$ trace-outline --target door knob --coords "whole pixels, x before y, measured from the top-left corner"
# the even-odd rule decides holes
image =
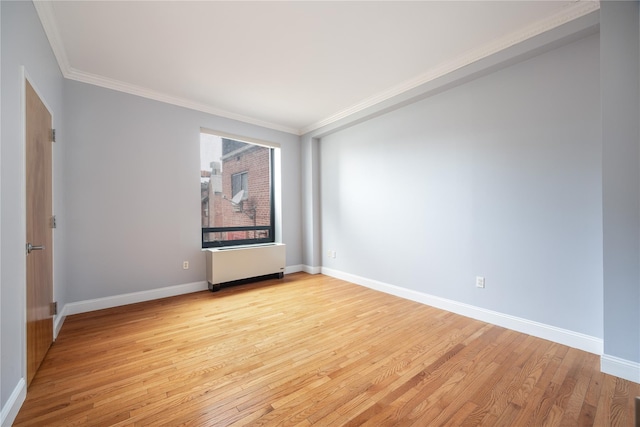
[[[44,250],[45,248],[46,247],[42,245],[40,246],[34,246],[30,243],[28,243],[27,242],[26,247],[27,254],[29,254],[34,250]]]

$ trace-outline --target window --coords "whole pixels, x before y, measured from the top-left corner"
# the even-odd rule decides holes
[[[202,244],[203,248],[275,242],[273,178],[274,148],[202,132],[200,141],[201,157],[201,208]]]
[[[243,172],[232,175],[232,189],[233,199],[239,198],[241,200],[248,200],[248,172]],[[244,193],[239,194],[241,190]]]

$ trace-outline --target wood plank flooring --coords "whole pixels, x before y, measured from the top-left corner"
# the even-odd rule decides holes
[[[14,426],[492,426],[634,426],[634,396],[640,396],[640,385],[600,373],[598,356],[385,294],[325,276],[299,273],[275,280],[223,289],[219,293],[202,292],[68,317],[28,391],[27,397]]]

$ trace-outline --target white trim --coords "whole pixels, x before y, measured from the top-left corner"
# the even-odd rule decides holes
[[[38,93],[31,79],[28,79],[28,74],[24,66],[21,66],[20,91],[20,118],[21,122],[19,128],[20,135],[18,143],[21,145],[20,150],[21,159],[20,164],[22,169],[20,172],[20,207],[19,222],[18,226],[21,231],[23,237],[22,244],[26,245],[27,239],[26,212],[26,151],[26,81],[29,80],[36,93]],[[18,269],[20,276],[18,284],[21,288],[21,299],[19,302],[19,308],[22,312],[22,321],[20,326],[21,362],[20,373],[23,378],[27,378],[27,312],[26,308],[27,302],[27,274],[26,255],[23,251],[24,256],[20,256],[20,265]]]
[[[20,409],[26,398],[27,391],[25,379],[21,378],[3,407],[0,413],[0,425],[3,427],[10,427],[17,416]]]
[[[53,10],[53,2],[43,1],[33,1],[33,3],[44,30],[61,71],[64,76],[68,74],[71,67],[60,33],[57,26]]]
[[[29,75],[23,66],[23,80],[28,81],[38,97],[48,111],[51,117],[51,125],[52,129],[56,129],[55,116],[53,110],[49,105],[42,93]],[[23,89],[23,95],[25,99],[23,103],[23,121],[25,129],[24,140],[24,183],[25,187],[24,192],[25,210],[24,214],[26,219],[26,170],[27,172],[26,144],[26,85]],[[54,156],[55,143],[52,141],[51,154],[51,193],[52,197],[51,202],[51,209],[52,215],[55,215],[55,167]],[[56,234],[54,228],[51,232],[52,243],[51,247],[52,255],[52,297],[55,302],[55,293],[56,287],[55,260]],[[56,330],[56,324],[59,320],[54,315],[54,324],[52,341],[55,341],[58,333]],[[25,296],[26,294],[26,267],[25,265]],[[25,237],[24,241],[27,242],[26,229],[26,221],[25,223]],[[26,343],[26,334],[25,341]]]
[[[70,303],[66,304],[61,312],[65,316],[131,304],[196,292],[208,290],[207,281],[202,281],[159,288],[143,291],[105,297]]]
[[[600,8],[598,1],[579,1],[548,18],[500,38],[440,65],[413,79],[404,82],[368,98],[350,107],[300,130],[301,135],[308,133],[343,119],[426,84],[434,80],[515,45],[535,36],[539,35],[592,12]]]
[[[187,99],[173,96],[159,92],[154,90],[94,74],[85,72],[70,68],[68,73],[64,73],[64,77],[73,80],[146,98],[177,106],[186,108],[241,122],[296,135],[300,135],[298,129],[265,121],[259,119],[230,112],[205,104]]]
[[[54,315],[54,322],[53,329],[54,337],[54,341],[56,340],[59,334],[67,315],[67,306],[65,305],[55,317]]]
[[[141,302],[207,290],[208,290],[208,285],[206,281],[189,283],[124,294],[69,303],[64,306],[56,319],[55,329],[58,334],[64,321],[67,316],[77,314],[114,307]],[[286,266],[285,274],[290,274],[304,270],[302,265]]]
[[[70,79],[151,99],[263,127],[298,135],[302,135],[333,123],[409,91],[484,58],[593,12],[601,8],[598,0],[577,0],[554,15],[491,42],[440,65],[417,77],[375,95],[317,122],[299,129],[265,121],[219,109],[212,106],[186,99],[176,97],[146,88],[71,68],[56,22],[51,2],[35,1],[36,10],[64,77]]]
[[[45,97],[42,92],[27,71],[25,66],[21,66],[21,116],[22,124],[20,130],[21,134],[22,154],[23,157],[22,162],[23,169],[21,175],[21,192],[22,202],[21,225],[23,228],[23,241],[26,246],[27,240],[27,226],[26,222],[27,206],[26,174],[28,169],[26,150],[26,82],[28,81],[34,91],[51,116],[51,127],[55,130],[55,116],[53,110],[47,102]],[[26,254],[23,258],[23,293],[24,299],[22,303],[23,311],[22,337],[24,350],[23,359],[23,369],[22,373],[26,378],[27,350],[27,334],[26,330],[27,318],[27,312],[26,308],[27,300],[27,275]],[[55,292],[55,234],[52,229],[51,234],[52,269],[51,271],[52,277],[52,298],[54,298]],[[54,148],[52,145],[51,154],[51,210],[54,214],[54,195]],[[52,333],[52,341],[55,341],[57,335],[54,322]],[[56,321],[55,316],[53,321]]]
[[[599,355],[603,353],[603,340],[599,338],[541,323],[447,299],[373,280],[336,270],[322,267],[322,274],[337,278],[393,295],[475,319],[541,338]]]
[[[322,267],[316,267],[305,265],[303,265],[303,271],[309,274],[315,275],[316,274],[321,274],[322,272]]]
[[[294,134],[298,134],[298,130],[296,129],[229,112],[186,99],[172,96],[150,89],[75,69],[71,66],[58,27],[53,9],[53,2],[34,1],[35,8],[44,29],[61,71],[65,78],[134,95],[219,116],[267,128]]]
[[[640,363],[619,358],[611,355],[603,354],[601,357],[601,371],[604,373],[616,376],[640,384]]]
[[[1,76],[2,62],[1,45],[2,47],[1,38],[1,33],[2,35],[1,26],[1,12],[2,8],[0,5],[0,81],[2,81]],[[4,414],[5,409],[2,405],[1,396],[0,398],[0,426],[4,426],[5,412]],[[2,134],[1,130],[2,126],[1,109],[0,107],[0,165],[2,164],[1,160],[2,144]],[[2,265],[1,244],[0,246],[0,278],[2,277],[1,270],[2,270],[1,265]],[[2,307],[2,293],[1,278],[0,281],[0,307]],[[2,354],[2,332],[0,327],[0,354]],[[2,196],[0,193],[0,224],[1,224],[2,200]],[[0,379],[2,378],[2,373],[3,365],[0,360]],[[2,241],[1,234],[1,225],[0,227],[0,242]],[[1,187],[1,173],[0,174],[0,189]],[[1,381],[0,382],[0,387],[2,386]],[[0,315],[0,319],[2,318]]]
[[[302,264],[298,264],[300,265],[286,266],[285,269],[284,274],[290,274],[294,273],[301,272],[303,271],[303,267]]]
[[[415,78],[402,83],[370,97],[352,106],[322,120],[300,129],[299,134],[303,135],[333,123],[409,91],[471,64],[531,38],[595,11],[600,8],[599,1],[585,0],[579,0],[552,16],[521,29],[459,56],[438,66]]]
[[[200,133],[204,133],[210,135],[216,136],[222,138],[230,139],[251,144],[256,145],[263,146],[269,148],[281,148],[280,143],[269,141],[259,139],[230,133],[222,131],[201,127],[200,129]]]

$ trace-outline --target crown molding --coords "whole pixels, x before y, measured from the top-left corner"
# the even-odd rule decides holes
[[[434,68],[415,78],[381,92],[335,114],[299,130],[301,136],[343,119],[421,86],[436,79],[517,44],[600,9],[600,3],[596,0],[577,0],[572,4],[567,6],[558,13],[480,47],[472,50]]]
[[[65,77],[69,79],[102,87],[174,105],[238,121],[292,134],[299,135],[299,129],[289,127],[234,113],[216,108],[209,105],[182,98],[169,95],[164,93],[128,83],[71,68]]]
[[[600,9],[599,0],[577,0],[556,14],[466,53],[438,66],[415,78],[381,92],[315,123],[299,129],[265,121],[219,109],[207,104],[169,95],[158,91],[75,69],[71,67],[54,15],[52,1],[37,1],[33,2],[62,73],[65,78],[106,88],[218,116],[296,135],[303,135],[329,125],[426,84],[436,79],[517,44]]]
[[[66,77],[68,75],[70,68],[70,64],[68,58],[55,18],[53,10],[53,2],[47,1],[33,1],[34,6],[57,61],[62,74]]]
[[[81,71],[71,67],[58,27],[53,9],[53,1],[37,1],[33,2],[60,69],[65,78],[146,98],[222,117],[287,133],[299,135],[299,129],[273,123],[215,108],[209,105],[178,97],[173,96],[143,87],[98,75]]]

